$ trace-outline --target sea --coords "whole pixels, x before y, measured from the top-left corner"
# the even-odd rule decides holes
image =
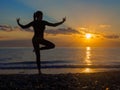
[[[70,73],[91,73],[102,72],[115,71],[119,71],[120,69],[120,48],[118,47],[78,47],[56,47],[55,49],[47,50],[40,51],[41,61],[41,69],[42,73],[47,74],[53,74]],[[0,74],[37,74],[38,72],[36,62],[36,57],[32,47],[0,47]]]

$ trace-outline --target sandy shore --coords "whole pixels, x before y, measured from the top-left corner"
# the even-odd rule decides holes
[[[120,71],[116,71],[118,72],[109,72],[91,73],[82,73],[70,74],[72,73],[64,74],[43,74],[41,75],[42,76],[36,75],[29,74],[31,75],[26,74],[22,74],[6,75],[0,75],[0,90],[120,90]]]

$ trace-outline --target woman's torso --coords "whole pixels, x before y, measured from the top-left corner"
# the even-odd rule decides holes
[[[34,39],[35,37],[38,38],[42,38],[40,39],[44,38],[44,34],[45,26],[45,24],[46,26],[45,21],[33,21],[34,34]]]

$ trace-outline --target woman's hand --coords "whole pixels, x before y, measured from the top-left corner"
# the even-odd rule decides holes
[[[21,18],[17,18],[16,20],[18,25],[22,27],[23,26],[19,23],[20,19]]]
[[[63,20],[64,23],[66,21],[66,17],[64,17]]]
[[[18,23],[20,20],[20,18],[15,19],[17,20]]]

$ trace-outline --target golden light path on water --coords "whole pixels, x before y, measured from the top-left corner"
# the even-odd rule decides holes
[[[90,59],[91,57],[91,47],[86,47],[86,54],[85,61],[87,65],[91,65],[92,63]]]
[[[91,47],[86,47],[86,51],[85,62],[86,66],[89,66],[85,68],[84,68],[82,72],[85,73],[92,73],[94,71],[90,68],[89,67],[91,64],[92,66],[91,55]]]

